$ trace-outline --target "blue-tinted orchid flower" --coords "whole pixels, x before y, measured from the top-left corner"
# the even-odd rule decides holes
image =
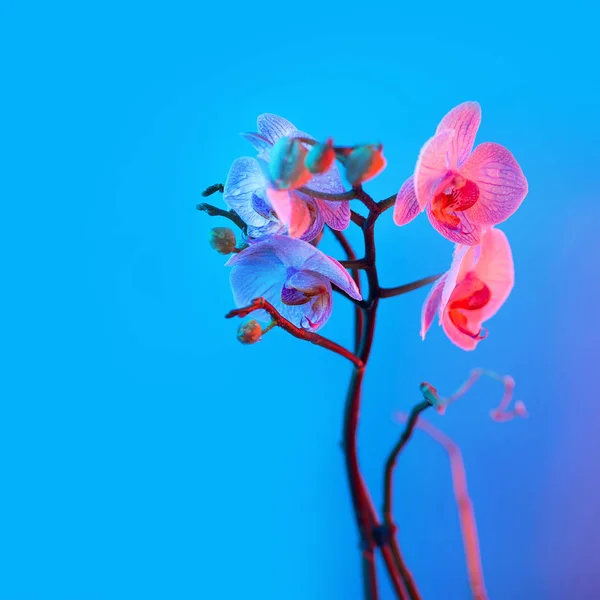
[[[266,113],[259,116],[257,120],[257,133],[246,133],[242,135],[250,142],[258,152],[259,159],[269,162],[271,149],[282,137],[315,139],[309,135],[299,130],[291,123],[285,119],[274,114]],[[349,202],[326,201],[314,199],[316,205],[325,223],[334,229],[340,231],[346,229],[350,222],[350,207]],[[330,169],[325,172],[312,177],[307,187],[316,191],[329,194],[338,194],[345,191],[337,165],[333,162]]]
[[[263,297],[276,308],[281,315],[296,326],[315,331],[325,324],[332,312],[332,283],[357,300],[361,299],[361,295],[350,275],[342,265],[307,242],[286,236],[273,236],[256,242],[229,259],[226,265],[232,267],[230,281],[235,302],[238,307],[249,305],[254,298]],[[254,312],[256,319],[269,321],[271,317],[263,310]]]

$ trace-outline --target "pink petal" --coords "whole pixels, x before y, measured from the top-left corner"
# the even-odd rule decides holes
[[[406,224],[413,220],[418,215],[420,211],[419,203],[417,201],[414,185],[414,177],[410,176],[404,183],[400,189],[395,201],[393,218],[396,225],[401,226]]]
[[[268,199],[279,220],[287,229],[290,236],[294,238],[301,238],[311,227],[311,216],[307,205],[300,195],[294,193],[287,190],[279,190],[271,187],[267,187],[266,191]]]
[[[452,343],[453,343],[460,348],[467,351],[474,350],[481,339],[475,339],[466,335],[457,329],[450,319],[447,310],[445,310],[442,315],[442,327],[445,333]],[[480,324],[469,319],[469,329],[476,332],[479,328]]]
[[[453,228],[444,222],[437,219],[432,213],[431,204],[427,204],[426,211],[428,217],[433,227],[447,239],[455,243],[473,246],[479,243],[482,226],[474,223],[470,220],[468,210],[455,213],[458,217],[460,221],[460,225],[458,229]]]
[[[326,201],[316,200],[317,206],[326,224],[338,231],[342,231],[346,229],[350,222],[351,214],[349,202]]]
[[[446,276],[442,276],[431,289],[422,307],[420,336],[424,340],[427,332],[433,322],[434,318],[440,307]]]
[[[452,168],[454,169],[460,167],[469,156],[472,150],[481,119],[481,108],[479,103],[469,101],[461,104],[451,110],[442,120],[438,126],[436,133],[449,129],[454,130],[456,135],[452,142],[452,147],[450,152]]]
[[[280,221],[288,228],[292,219],[292,198],[288,190],[281,190],[267,186],[266,191],[267,197],[275,213]]]
[[[455,132],[452,130],[446,130],[438,133],[427,141],[422,148],[415,168],[414,183],[417,200],[421,211],[432,200],[433,194],[441,182],[447,175],[451,167],[450,158]]]
[[[528,188],[527,181],[519,165],[510,151],[498,144],[492,143],[483,143],[476,147],[474,151],[460,170],[464,177],[473,181],[478,185],[480,192],[479,198],[475,205],[467,211],[471,220],[476,223],[490,225],[494,225],[504,221],[516,211],[527,194]]]
[[[511,248],[506,235],[501,230],[493,228],[485,232],[482,238],[479,258],[474,267],[475,274],[490,288],[492,296],[487,305],[477,311],[473,311],[481,322],[485,322],[495,314],[507,299],[514,285],[514,266]]]
[[[452,262],[450,268],[444,277],[444,287],[441,298],[440,307],[440,312],[444,311],[449,299],[457,284],[468,270],[472,264],[472,259],[473,249],[469,246],[457,244],[454,249]]]
[[[290,221],[288,225],[288,234],[293,238],[300,238],[308,231],[311,226],[311,216],[307,204],[298,196],[291,194],[291,210]]]

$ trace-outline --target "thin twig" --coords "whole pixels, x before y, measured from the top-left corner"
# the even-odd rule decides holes
[[[405,294],[430,284],[438,280],[443,274],[439,274],[427,277],[426,277],[410,283],[390,288],[381,288],[380,293],[382,298],[389,298]]]
[[[232,310],[224,316],[225,318],[244,317],[253,312],[262,309],[268,312],[277,325],[289,333],[296,337],[325,348],[340,355],[354,363],[357,368],[364,369],[364,362],[354,354],[340,345],[320,335],[298,327],[280,315],[278,311],[268,302],[263,298],[255,298],[249,306]]]
[[[397,194],[395,194],[383,200],[382,200],[377,203],[379,208],[380,212],[384,212],[390,208],[395,204],[397,196]]]
[[[308,187],[300,187],[297,191],[317,199],[334,202],[349,201],[357,198],[355,190],[351,190],[336,194],[330,194],[312,189]]]
[[[243,220],[239,216],[236,212],[232,210],[228,211],[207,203],[199,203],[196,208],[200,211],[205,212],[210,216],[220,216],[228,219],[238,226],[241,230],[245,231],[247,227]]]
[[[354,331],[354,351],[356,354],[359,350],[360,341],[362,338],[362,333],[364,321],[363,311],[361,306],[356,305],[355,308]],[[347,259],[352,260],[356,259],[356,255],[352,246],[343,232],[330,228],[334,236],[341,246],[346,255]],[[361,289],[360,273],[358,269],[351,269],[351,275],[360,293]]]
[[[208,187],[203,191],[201,195],[204,197],[208,197],[218,192],[219,193],[223,193],[224,191],[224,185],[221,183],[217,183],[219,184],[214,184]]]
[[[392,510],[393,478],[394,470],[398,457],[412,436],[414,429],[420,414],[432,405],[429,401],[425,400],[414,406],[409,416],[406,426],[399,439],[390,453],[386,462],[384,474],[384,498],[382,511],[384,522],[390,531],[392,536],[392,549],[397,566],[401,573],[412,600],[418,600],[420,596],[410,572],[407,567],[401,554],[399,545],[395,536],[397,529],[393,519]]]

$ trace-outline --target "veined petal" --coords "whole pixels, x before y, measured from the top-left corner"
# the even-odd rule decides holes
[[[267,139],[263,136],[256,133],[249,132],[245,133],[241,133],[242,137],[252,144],[253,147],[257,150],[259,158],[265,161],[269,161],[270,150],[273,144]]]
[[[455,169],[461,166],[469,156],[472,150],[477,132],[481,121],[481,108],[479,103],[470,101],[459,105],[446,114],[438,126],[436,133],[446,130],[455,130],[455,136],[451,142],[450,156],[451,168]]]
[[[230,282],[236,307],[248,306],[254,298],[263,297],[278,309],[282,305],[281,298],[281,289],[286,276],[286,268],[279,259],[271,246],[262,242],[257,242],[230,258],[225,265],[233,267],[230,273]],[[266,311],[261,310],[254,313],[255,318],[264,321],[269,321],[270,317]]]
[[[491,143],[484,143],[477,146],[460,171],[463,176],[477,184],[480,191],[478,200],[472,208],[468,209],[469,217],[473,222],[488,225],[494,225],[504,221],[516,211],[528,193],[528,183],[519,165],[511,152],[499,144]]]
[[[510,245],[506,236],[500,229],[492,228],[484,234],[481,241],[479,258],[474,267],[474,271],[478,278],[488,286],[491,292],[491,299],[484,307],[475,312],[480,321],[484,322],[493,316],[506,301],[514,285],[514,264]]]
[[[416,197],[414,185],[414,177],[410,176],[401,187],[396,198],[393,217],[396,225],[401,226],[406,224],[413,220],[420,212],[420,207]]]
[[[469,218],[469,211],[461,211],[454,213],[459,221],[456,227],[452,226],[446,222],[438,219],[433,213],[431,204],[427,204],[426,211],[428,217],[433,227],[447,239],[455,243],[473,246],[479,243],[482,226],[474,223]]]
[[[345,230],[349,225],[351,218],[350,202],[325,201],[316,199],[316,202],[319,210],[322,215],[324,221],[333,229],[339,231]]]
[[[316,238],[322,232],[324,222],[322,212],[317,201],[313,198],[295,191],[291,191],[290,194],[299,198],[308,207],[310,218],[310,224],[304,233],[298,237],[306,241],[310,241]]]
[[[227,205],[238,213],[241,218],[249,225],[256,227],[264,226],[268,221],[256,212],[253,207],[252,198],[254,194],[263,194],[266,182],[259,164],[255,158],[243,157],[235,160],[230,168],[224,187],[223,198]]]
[[[421,320],[421,327],[420,334],[423,341],[436,315],[440,308],[446,276],[443,276],[437,281],[431,289],[422,307]]]
[[[295,134],[298,130],[291,122],[277,115],[270,113],[265,113],[258,116],[257,121],[257,125],[258,133],[272,144],[273,144],[282,137],[295,137]]]
[[[448,174],[451,168],[451,154],[455,132],[452,130],[445,130],[438,133],[428,140],[422,148],[416,165],[414,177],[414,183],[417,200],[421,210],[433,199],[433,194],[441,182]]]
[[[271,247],[285,266],[300,270],[313,271],[325,277],[356,300],[360,300],[361,296],[352,278],[345,268],[336,260],[328,256],[318,249],[305,241],[285,236],[275,236],[261,243]]]

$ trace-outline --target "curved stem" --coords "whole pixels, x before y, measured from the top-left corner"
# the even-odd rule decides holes
[[[243,231],[246,231],[247,227],[243,220],[239,216],[234,210],[228,211],[207,203],[201,203],[196,206],[197,210],[202,212],[206,212],[210,216],[220,216],[228,219],[231,221]]]
[[[224,316],[225,318],[244,317],[253,312],[262,309],[268,312],[275,324],[294,336],[332,351],[349,360],[359,369],[364,369],[364,364],[362,360],[350,351],[329,339],[310,331],[298,327],[280,315],[278,311],[268,302],[263,298],[255,298],[249,306],[244,307],[232,310]]]
[[[438,280],[443,274],[439,274],[427,277],[426,277],[410,283],[390,288],[381,288],[380,293],[382,298],[389,298],[401,295],[421,288]]]

